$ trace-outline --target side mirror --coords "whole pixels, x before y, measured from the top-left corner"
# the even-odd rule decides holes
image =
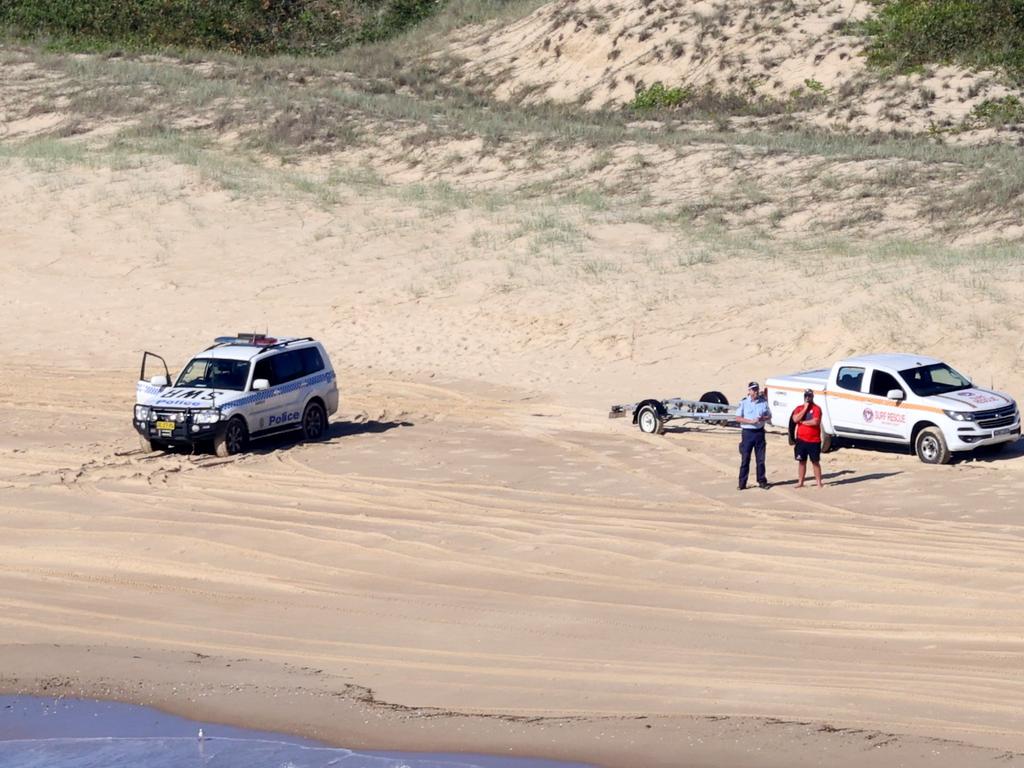
[[[893,389],[888,391],[887,396],[888,399],[896,401],[901,401],[905,399],[905,392],[901,389]]]
[[[164,387],[168,386],[168,381],[166,376],[162,375],[154,375],[150,380],[150,384],[156,386],[160,387]]]
[[[255,379],[252,384],[252,391],[258,391],[265,390],[269,388],[269,381],[266,379]]]

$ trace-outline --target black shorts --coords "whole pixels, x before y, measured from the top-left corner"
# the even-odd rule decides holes
[[[809,459],[814,463],[820,463],[821,446],[820,442],[809,442],[801,440],[797,440],[795,444],[794,451],[795,459],[802,462]]]

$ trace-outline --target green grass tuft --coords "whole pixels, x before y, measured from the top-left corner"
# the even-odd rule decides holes
[[[672,109],[687,101],[692,95],[692,90],[679,87],[667,88],[660,82],[656,82],[649,87],[638,89],[634,98],[630,105],[632,109],[639,111],[654,109]]]
[[[970,114],[970,119],[985,126],[999,127],[1024,123],[1024,103],[1017,97],[1009,95],[999,99],[987,99],[975,107]]]
[[[320,54],[334,52],[356,43],[376,42],[398,34],[423,21],[440,7],[444,0],[3,0],[0,4],[0,28],[5,27],[26,38],[50,38],[52,48],[101,51],[120,49],[147,50],[166,48],[218,50],[249,54],[293,53]]]
[[[881,7],[877,15],[864,23],[863,28],[873,39],[867,50],[869,62],[877,66],[891,67],[900,72],[907,72],[932,63],[957,63],[965,66],[1003,68],[1019,80],[1024,80],[1024,0],[876,0]]]

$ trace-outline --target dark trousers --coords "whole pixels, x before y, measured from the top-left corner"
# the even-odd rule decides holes
[[[756,477],[759,484],[767,483],[765,462],[766,444],[764,429],[742,429],[741,434],[740,451],[741,459],[738,482],[740,486],[746,486],[750,467],[751,454],[753,451],[756,461]]]

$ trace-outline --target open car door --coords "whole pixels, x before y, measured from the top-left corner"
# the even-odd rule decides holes
[[[165,360],[160,356],[152,352],[144,351],[140,371],[140,382],[145,382],[154,386],[163,387],[169,386],[170,382],[170,377],[168,368]]]

